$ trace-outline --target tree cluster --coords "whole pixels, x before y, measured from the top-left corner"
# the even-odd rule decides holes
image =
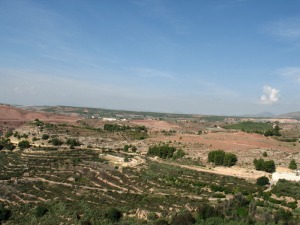
[[[220,150],[215,150],[217,151],[212,151],[208,153],[208,162],[214,163],[216,165],[220,165],[229,167],[235,165],[237,161],[237,156],[235,154],[231,153],[225,153],[224,151]]]
[[[163,159],[170,158],[174,158],[174,159],[182,157],[185,155],[184,151],[180,149],[178,150],[175,149],[177,148],[167,145],[169,144],[166,144],[162,145],[157,145],[149,147],[148,154],[150,156],[158,156],[158,157]]]
[[[73,138],[69,138],[68,140],[67,138],[66,144],[70,146],[72,148],[76,146],[80,146],[81,144],[78,140]]]
[[[53,137],[50,141],[49,139],[49,143],[50,143],[55,146],[59,146],[63,144],[64,142],[58,138],[56,136],[54,139]]]
[[[20,149],[25,149],[30,147],[30,145],[29,141],[25,140],[23,140],[19,142],[18,145]]]
[[[0,150],[4,149],[9,150],[13,150],[15,148],[14,144],[10,142],[10,139],[1,138],[0,141]]]
[[[281,136],[280,131],[280,127],[276,124],[273,129],[270,129],[264,132],[264,136],[267,136],[265,137],[270,136]]]
[[[271,173],[275,172],[276,168],[275,163],[273,160],[266,161],[261,158],[259,159],[254,159],[253,163],[254,163],[256,170],[263,171]]]

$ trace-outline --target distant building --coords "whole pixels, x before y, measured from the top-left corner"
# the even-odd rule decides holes
[[[114,122],[112,121],[117,121],[117,119],[115,118],[102,118],[103,121]]]

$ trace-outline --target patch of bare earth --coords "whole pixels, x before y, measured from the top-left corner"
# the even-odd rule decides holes
[[[44,121],[51,122],[75,122],[82,118],[83,117],[75,116],[64,115],[49,113],[39,112],[35,112],[9,106],[5,105],[0,105],[0,121],[12,121],[16,122],[25,121],[31,121],[37,119]]]

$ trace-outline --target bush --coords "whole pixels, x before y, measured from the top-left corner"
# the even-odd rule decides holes
[[[45,123],[39,120],[40,119],[35,119],[33,123],[37,126],[43,126],[44,124]]]
[[[122,215],[122,212],[115,208],[112,208],[108,209],[108,210],[105,215],[106,218],[112,222],[117,222],[121,219]]]
[[[253,163],[254,163],[256,170],[263,171],[271,173],[275,172],[276,168],[275,166],[275,162],[273,160],[265,161],[264,160],[260,158],[261,159],[254,159]]]
[[[269,156],[268,155],[267,152],[264,152],[263,155],[265,157]]]
[[[42,136],[42,140],[48,140],[49,139],[49,135],[47,134],[43,134]]]
[[[25,140],[21,141],[18,143],[18,145],[20,148],[21,149],[25,149],[30,147],[30,145],[29,141]]]
[[[0,224],[2,224],[1,222],[4,221],[5,221],[9,219],[11,215],[11,211],[10,210],[5,208],[4,205],[0,204],[0,220]]]
[[[208,157],[208,162],[211,162],[215,164],[216,165],[223,165],[224,160],[225,152],[221,150],[216,150],[218,151],[213,151],[209,152]]]
[[[257,178],[256,184],[259,186],[264,186],[269,184],[269,180],[266,176],[262,176],[262,177]]]
[[[175,159],[181,158],[185,156],[186,154],[182,149],[178,149],[175,153],[175,155],[174,153],[172,158]]]
[[[237,156],[235,154],[231,153],[225,153],[224,151],[220,150],[215,150],[217,151],[213,151],[209,152],[208,157],[208,162],[211,162],[215,164],[216,165],[221,165],[230,167],[231,166],[235,165],[237,161]]]
[[[214,207],[208,204],[205,203],[201,205],[197,208],[197,219],[203,220],[207,220],[205,219],[209,218],[213,217],[217,215],[217,213]]]
[[[297,169],[297,165],[295,160],[293,159],[292,159],[289,164],[289,168],[293,170],[296,170]]]
[[[6,138],[8,138],[12,136],[13,134],[13,132],[12,131],[8,131],[5,135]]]
[[[15,148],[14,144],[10,142],[10,139],[6,139],[2,138],[0,140],[0,150],[5,149],[9,150],[13,150]]]
[[[80,146],[81,145],[79,141],[75,139],[71,138],[69,138],[68,140],[67,138],[66,144],[72,147],[76,146]]]
[[[39,218],[39,217],[43,217],[49,210],[44,206],[39,205],[39,206],[36,207],[35,212],[35,216]]]
[[[37,137],[33,137],[32,140],[34,142],[39,140]]]
[[[131,146],[132,145],[124,145],[124,148],[123,148],[125,152],[129,152],[128,151]]]
[[[136,152],[137,151],[137,147],[135,146],[133,146],[131,150],[133,151],[131,152]]]
[[[52,145],[57,146],[59,146],[63,144],[63,141],[59,140],[61,139],[56,138],[52,138],[50,141],[51,144],[52,142]]]
[[[224,157],[223,164],[225,166],[229,167],[235,165],[237,161],[237,156],[235,154],[231,153],[226,153]]]
[[[156,145],[151,147],[150,146],[147,154],[151,156],[157,156],[164,159],[169,158],[171,158],[176,150],[177,149],[166,144],[164,145]]]
[[[186,211],[182,212],[176,215],[172,218],[172,220],[171,224],[174,225],[188,225],[195,224],[196,220],[195,219],[189,211]]]

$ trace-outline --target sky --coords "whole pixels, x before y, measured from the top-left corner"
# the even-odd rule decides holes
[[[222,115],[239,115],[266,112],[278,114],[300,110],[300,0],[294,0],[106,0],[0,0],[0,102],[4,103],[26,105],[62,105],[145,111]]]

